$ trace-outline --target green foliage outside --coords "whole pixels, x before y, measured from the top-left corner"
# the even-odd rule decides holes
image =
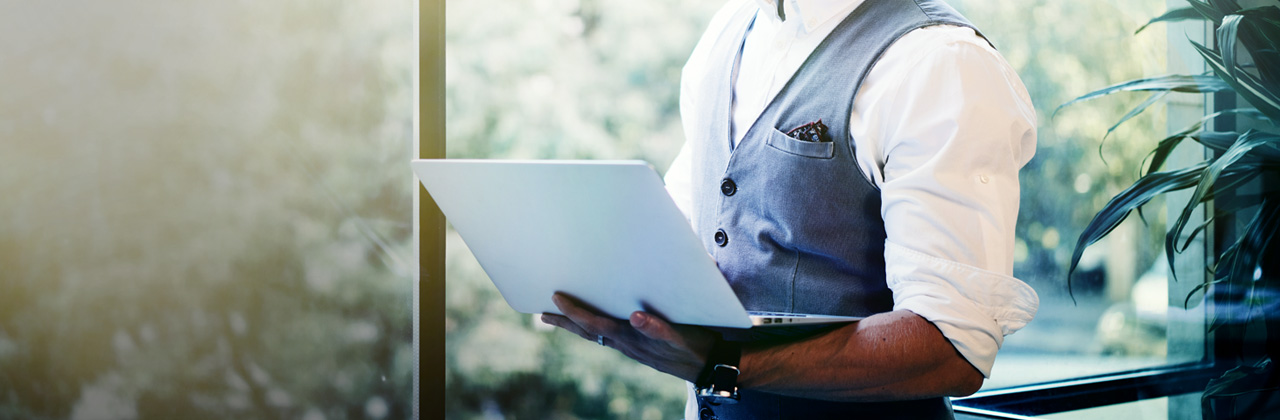
[[[413,356],[409,337],[413,265],[411,177],[404,162],[411,156],[413,47],[411,3],[287,2],[165,5],[130,1],[105,5],[82,1],[33,6],[0,14],[0,22],[13,36],[0,41],[5,89],[0,101],[0,353],[0,418],[403,418],[410,408]],[[449,157],[643,159],[665,169],[683,141],[678,115],[679,70],[718,2],[574,0],[479,0],[448,3],[447,99]],[[1117,158],[1108,166],[1090,158],[1111,121],[1141,98],[1092,103],[1049,118],[1053,108],[1082,90],[1161,71],[1163,36],[1150,29],[1135,43],[1115,43],[1164,8],[1162,2],[970,1],[956,5],[984,29],[1023,77],[1040,114],[1040,149],[1025,174],[1018,272],[1046,298],[1040,315],[1051,320],[1064,291],[1065,238],[1073,237],[1107,197],[1136,178],[1137,167]],[[447,347],[448,418],[673,418],[681,415],[684,385],[574,336],[542,329],[534,318],[510,311],[454,234],[449,240]],[[1133,157],[1148,146],[1114,139],[1155,138],[1164,128],[1158,112],[1149,112],[1113,133],[1105,154]],[[1089,352],[1076,343],[1040,339],[1019,349],[1049,354]],[[1143,249],[1130,265],[1139,271],[1159,250]]]
[[[1119,117],[1144,99],[1139,97],[1115,98],[1055,112],[1058,106],[1094,86],[1165,72],[1166,44],[1162,28],[1154,28],[1135,38],[1131,33],[1153,15],[1164,11],[1163,1],[1122,2],[1020,1],[1008,0],[986,1],[966,0],[953,3],[980,27],[1017,71],[1031,95],[1039,119],[1037,156],[1024,168],[1021,176],[1023,195],[1017,233],[1020,251],[1025,245],[1026,255],[1015,267],[1017,277],[1031,281],[1041,294],[1057,295],[1065,285],[1064,271],[1072,253],[1067,244],[1110,197],[1138,178],[1138,161],[1147,149],[1147,144],[1132,139],[1150,139],[1164,132],[1164,114],[1158,108],[1117,129],[1103,141],[1103,137]],[[1107,247],[1112,252],[1138,248],[1138,270],[1145,269],[1159,250],[1143,248],[1145,241],[1130,237],[1128,245]],[[1150,221],[1157,225],[1163,223],[1161,212],[1154,212]],[[1099,154],[1114,158],[1105,161],[1098,158]]]
[[[415,270],[412,234],[412,177],[406,164],[412,150],[414,41],[412,1],[357,2],[321,1],[171,3],[128,0],[108,3],[77,1],[4,6],[0,16],[0,81],[0,236],[0,419],[307,419],[406,418],[411,410],[413,369],[411,296]]]
[[[683,142],[678,105],[680,71],[717,2],[694,3],[671,0],[628,2],[601,0],[452,1],[446,4],[447,38],[446,63],[448,158],[600,159],[643,159],[664,170]],[[491,418],[497,414],[509,419],[586,418],[671,419],[682,415],[685,392],[683,382],[652,370],[576,336],[541,328],[538,319],[511,311],[453,232],[448,241],[446,346],[447,352],[447,417],[451,419]]]

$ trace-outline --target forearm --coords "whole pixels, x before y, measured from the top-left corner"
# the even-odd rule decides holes
[[[909,311],[900,310],[871,316],[863,320],[811,338],[779,345],[746,347],[742,356],[739,384],[742,388],[793,396],[827,400],[860,401],[907,400],[943,396],[969,395],[982,385],[983,376],[957,352],[950,342],[927,320]]]

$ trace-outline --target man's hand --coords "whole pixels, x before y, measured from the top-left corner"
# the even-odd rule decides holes
[[[738,387],[791,396],[838,401],[880,401],[905,400],[973,394],[981,385],[984,378],[929,321],[909,311],[901,310],[875,315],[830,331],[788,343],[744,347]],[[565,316],[544,314],[542,320],[592,341],[603,335],[605,344],[650,367],[692,382],[703,368],[715,338],[715,333],[705,328],[670,324],[651,314],[635,311],[627,321],[598,314],[566,295],[557,293],[552,299]]]
[[[670,324],[654,315],[639,311],[632,313],[628,321],[620,320],[597,314],[563,293],[553,295],[553,301],[564,315],[542,314],[542,321],[569,331],[589,341],[596,341],[602,336],[604,344],[645,365],[688,381],[694,381],[706,363],[706,358],[715,340],[715,332],[699,327]]]

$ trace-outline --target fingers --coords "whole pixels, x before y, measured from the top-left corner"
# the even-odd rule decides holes
[[[655,316],[641,311],[638,311],[631,314],[629,321],[632,327],[639,331],[645,336],[651,339],[669,342],[676,342],[680,337],[671,325]]]
[[[564,329],[590,341],[596,341],[599,335],[615,341],[620,340],[627,342],[637,336],[633,330],[640,332],[639,336],[655,341],[664,342],[668,345],[683,348],[687,345],[686,337],[672,325],[656,316],[642,311],[633,312],[629,318],[629,328],[619,320],[597,314],[567,295],[557,292],[553,297],[553,302],[564,315],[543,314],[542,318],[544,322]]]
[[[544,323],[558,327],[566,330],[585,339],[594,341],[597,338],[593,335],[590,335],[578,325],[569,319],[561,315],[549,314],[543,313],[541,319]]]
[[[578,304],[570,297],[561,293],[556,293],[553,297],[553,302],[569,321],[577,325],[582,332],[587,334],[583,337],[594,341],[597,335],[602,335],[608,337],[616,336],[618,332],[618,321],[607,317],[600,316]]]

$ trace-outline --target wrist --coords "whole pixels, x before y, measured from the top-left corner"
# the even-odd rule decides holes
[[[738,402],[738,377],[741,372],[739,366],[742,354],[742,347],[741,343],[717,339],[713,345],[702,370],[695,380],[695,389],[698,398],[714,405]]]

